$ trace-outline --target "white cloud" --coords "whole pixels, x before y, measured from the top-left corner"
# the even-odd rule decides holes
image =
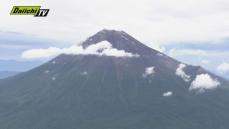
[[[201,75],[197,75],[194,81],[192,82],[190,87],[189,90],[198,90],[202,92],[203,91],[207,89],[212,89],[217,88],[220,84],[220,83],[217,79],[213,79],[209,74],[199,74]]]
[[[162,94],[164,97],[168,97],[173,95],[173,92],[171,91],[167,91],[169,92],[166,92]]]
[[[111,49],[105,49],[102,53],[102,55],[108,56],[123,57],[139,57],[139,55],[130,53],[128,52],[123,51],[125,50]]]
[[[176,70],[175,74],[180,77],[185,81],[187,82],[190,81],[190,76],[185,73],[184,70],[184,68],[187,66],[184,64],[180,64],[178,68]]]
[[[60,54],[61,49],[59,48],[53,47],[51,47],[47,49],[31,49],[23,52],[22,54],[22,58],[29,59],[43,58],[47,58],[52,56],[56,56],[56,55]]]
[[[219,65],[218,64],[217,70],[219,73],[224,74],[229,72],[229,63],[224,63],[226,62],[223,63]]]
[[[139,55],[138,54],[134,54],[127,52],[126,52],[123,50],[119,50],[115,48],[112,48],[112,46],[109,42],[105,41],[102,41],[102,42],[88,46],[85,50],[82,46],[77,46],[75,45],[68,48],[59,48],[51,47],[47,49],[35,49],[27,50],[22,53],[21,57],[25,59],[32,59],[47,58],[59,55],[60,54],[64,54],[83,55],[92,55],[105,56],[124,57],[139,57]]]
[[[209,61],[207,60],[201,60],[201,64],[205,64],[203,65],[208,64],[209,64]]]
[[[145,78],[145,77],[149,76],[153,76],[155,73],[155,68],[156,67],[153,66],[145,68],[145,71],[142,76]]]

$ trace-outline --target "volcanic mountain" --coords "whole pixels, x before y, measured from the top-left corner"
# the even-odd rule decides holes
[[[229,129],[229,124],[227,121],[229,118],[229,85],[228,81],[207,71],[203,67],[188,65],[180,62],[143,44],[123,31],[107,30],[104,29],[89,38],[81,44],[84,50],[105,42],[113,47],[104,48],[97,47],[96,53],[85,54],[63,54],[34,69],[0,81],[0,128],[3,129]]]

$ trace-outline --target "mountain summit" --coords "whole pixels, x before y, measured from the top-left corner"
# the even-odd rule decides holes
[[[63,54],[40,66],[34,69],[0,81],[0,128],[5,129],[30,129],[34,128],[39,129],[228,129],[229,125],[227,121],[229,118],[229,112],[228,108],[229,104],[229,82],[211,73],[200,67],[184,64],[164,54],[150,48],[135,39],[123,31],[107,30],[103,30],[90,37],[81,45],[86,49],[105,41],[110,43],[113,49],[109,48],[114,55],[118,52],[127,52],[141,55],[136,57],[119,57],[115,56],[90,54],[73,55]]]
[[[146,46],[125,32],[123,31],[110,30],[104,29],[98,32],[94,35],[90,37],[82,44],[84,48],[85,48],[93,44],[95,44],[103,41],[107,41],[111,43],[113,47],[118,49],[120,50],[124,50],[128,52],[135,53],[137,53],[141,55],[148,55],[153,53],[156,54],[157,52],[157,51],[150,48]]]
[[[171,69],[176,69],[180,63],[181,62],[179,62],[160,52],[145,45],[136,39],[125,32],[124,31],[110,30],[104,29],[98,32],[94,35],[90,37],[85,41],[81,44],[84,47],[82,48],[86,48],[92,45],[98,44],[99,43],[105,41],[109,42],[112,46],[114,48],[119,50],[123,50],[126,52],[127,52],[140,55],[141,57],[146,59],[153,60],[159,65],[163,64],[165,66],[173,68]]]

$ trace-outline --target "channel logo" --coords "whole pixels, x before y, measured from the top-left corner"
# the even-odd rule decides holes
[[[41,9],[41,6],[13,6],[12,11],[11,9],[10,15],[33,15],[35,17],[47,17],[48,13],[49,13],[49,9]]]

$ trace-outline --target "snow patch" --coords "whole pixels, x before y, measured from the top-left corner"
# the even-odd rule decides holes
[[[83,72],[79,73],[82,75],[87,75],[89,74],[85,71]]]
[[[167,91],[169,92],[166,92],[162,94],[164,97],[168,97],[173,95],[173,92],[171,91]]]
[[[51,71],[47,70],[43,73],[47,74]]]
[[[152,76],[155,74],[155,68],[156,67],[153,66],[145,68],[145,71],[142,76],[145,78],[145,77]]]
[[[60,48],[52,47],[45,49],[33,49],[27,50],[22,53],[22,58],[29,59],[47,58],[59,55],[59,54],[63,54],[82,55],[92,55],[105,56],[124,57],[129,57],[127,58],[135,57],[139,57],[139,55],[124,51],[125,50],[119,50],[117,49],[112,47],[112,44],[106,41],[103,41],[96,44],[93,44],[89,46],[85,49],[81,46],[74,45],[68,48]]]
[[[185,73],[184,70],[184,68],[187,66],[184,64],[180,64],[178,68],[176,70],[175,74],[180,77],[185,81],[187,82],[190,81],[190,76]]]
[[[55,81],[56,79],[56,77],[52,77],[52,80]]]
[[[197,75],[194,81],[192,82],[190,87],[189,90],[198,90],[202,92],[203,91],[207,89],[213,89],[218,87],[219,85],[220,87],[220,83],[217,79],[213,79],[209,74],[199,74],[201,75]]]

